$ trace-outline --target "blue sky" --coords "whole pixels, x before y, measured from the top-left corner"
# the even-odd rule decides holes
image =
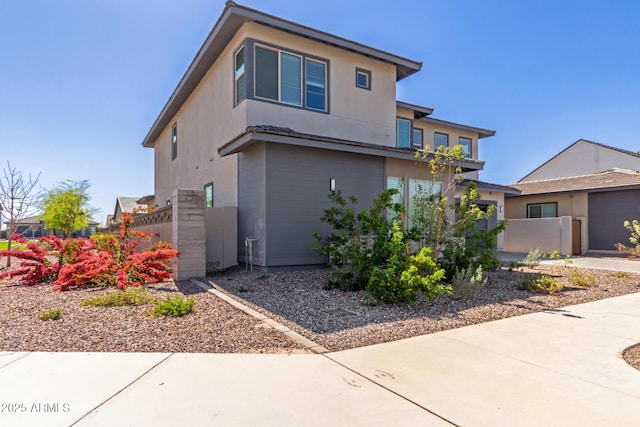
[[[238,3],[424,63],[422,71],[398,83],[398,100],[435,108],[433,117],[498,131],[494,137],[481,140],[479,156],[487,162],[480,179],[501,184],[511,184],[581,137],[633,151],[639,150],[640,118],[640,3],[629,1],[598,2],[592,1],[406,0],[402,2],[375,0],[268,0],[245,0]],[[116,196],[141,196],[153,193],[153,150],[141,148],[141,142],[225,6],[222,0],[184,0],[180,2],[140,0],[4,0],[0,1],[0,168],[9,162],[24,173],[41,173],[41,185],[48,189],[60,181],[90,179],[92,205],[101,210],[96,219],[102,222],[113,211]]]

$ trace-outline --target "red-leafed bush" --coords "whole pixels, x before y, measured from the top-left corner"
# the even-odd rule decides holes
[[[20,268],[0,274],[0,279],[18,277],[26,285],[54,281],[54,290],[66,290],[70,288],[91,285],[116,286],[121,289],[170,279],[169,265],[178,255],[177,251],[172,249],[169,243],[159,242],[143,250],[136,249],[140,244],[149,241],[154,234],[129,229],[133,223],[133,215],[124,212],[119,233],[98,235],[89,239],[81,238],[62,240],[55,236],[42,237],[36,242],[29,243],[26,251],[0,251],[0,256],[10,255],[23,260]]]
[[[38,283],[53,281],[57,278],[61,267],[77,262],[80,255],[84,252],[93,250],[96,246],[90,241],[82,238],[62,240],[55,236],[40,237],[37,242],[33,241],[28,243],[24,237],[17,235],[12,239],[21,244],[27,243],[27,250],[0,251],[0,256],[10,256],[23,260],[20,267],[0,274],[0,279],[18,277],[26,285],[34,285]]]
[[[148,242],[154,234],[129,229],[133,223],[133,216],[125,211],[121,219],[120,232],[113,235],[98,235],[91,238],[97,250],[82,252],[75,263],[66,265],[60,269],[54,288],[58,290],[63,290],[73,287],[95,284],[109,286],[116,286],[121,289],[131,286],[140,286],[144,284],[167,280],[171,277],[168,264],[178,256],[178,252],[172,249],[169,243],[159,242],[141,251],[136,248],[143,242]]]

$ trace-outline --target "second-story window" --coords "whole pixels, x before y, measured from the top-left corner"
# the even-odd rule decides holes
[[[471,146],[471,139],[463,137],[459,137],[459,144],[460,146],[461,144],[465,159],[466,158],[470,158],[472,157]]]
[[[397,118],[397,147],[404,148],[411,148],[412,124],[410,119]]]
[[[234,75],[235,83],[235,99],[234,101],[236,105],[238,104],[246,98],[246,87],[245,68],[244,47],[240,48],[235,55],[234,64],[235,71]]]
[[[255,97],[320,111],[327,111],[327,105],[326,82],[327,78],[326,63],[322,61],[308,58],[302,55],[284,51],[278,49],[255,46]]]
[[[412,144],[413,148],[418,149],[422,149],[423,147],[423,129],[413,128],[412,133]]]
[[[446,134],[436,132],[434,135],[434,151],[438,149],[440,147],[448,147],[448,135]]]
[[[371,72],[367,70],[357,68],[356,71],[356,87],[366,89],[370,90],[371,88]]]
[[[173,125],[171,135],[171,144],[172,156],[172,160],[174,160],[177,158],[178,142],[177,127],[177,123]]]
[[[205,206],[208,207],[213,207],[214,205],[214,192],[213,194],[214,186],[214,182],[210,182],[204,185],[205,197]]]

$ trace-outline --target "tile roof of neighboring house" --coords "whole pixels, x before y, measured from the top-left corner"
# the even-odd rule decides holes
[[[248,126],[246,131],[217,149],[221,156],[233,154],[243,151],[247,147],[258,141],[272,142],[317,148],[334,150],[409,160],[415,160],[415,149],[384,146],[374,144],[310,134],[302,133],[289,128],[266,125]],[[479,170],[483,168],[485,162],[466,158],[453,163],[453,166],[460,166],[464,172]]]
[[[254,22],[296,35],[390,63],[396,66],[396,77],[398,81],[422,69],[422,63],[402,57],[337,36],[290,21],[239,5],[231,1],[227,1],[224,10],[169,99],[141,144],[146,147],[152,147],[154,142],[191,93],[231,40],[241,26],[247,22]]]
[[[640,189],[640,174],[636,171],[625,169],[614,168],[609,170],[595,173],[587,175],[523,182],[512,184],[510,186],[521,190],[521,195],[528,195],[554,193],[583,192],[586,191],[605,191],[609,189],[618,189],[635,187]]]
[[[584,139],[579,139],[542,164],[530,172],[525,176],[517,182],[524,182],[525,179],[561,155],[570,149],[574,146],[581,142],[587,143],[628,155],[634,157],[640,158],[640,152],[635,152],[615,147],[592,141]]]
[[[35,225],[39,224],[42,219],[42,215],[35,215],[37,216],[26,217],[21,219],[17,221],[17,224],[22,225]],[[9,221],[5,221],[4,224],[9,224]]]
[[[470,182],[474,182],[476,185],[478,190],[483,191],[491,191],[508,194],[514,195],[518,195],[522,192],[520,190],[514,187],[480,181],[476,180],[464,179],[460,183],[460,187],[466,188]]]

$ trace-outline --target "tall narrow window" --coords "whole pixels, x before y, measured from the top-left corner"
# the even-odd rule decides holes
[[[246,98],[246,94],[245,61],[244,54],[245,50],[243,46],[235,55],[235,104],[237,105]]]
[[[412,133],[412,144],[413,148],[418,149],[422,149],[423,147],[423,130],[421,129],[413,128]]]
[[[462,147],[463,153],[464,153],[464,157],[468,158],[472,157],[471,148],[471,139],[462,137],[459,138],[459,143]]]
[[[405,200],[405,179],[398,177],[393,177],[389,176],[387,179],[387,189],[394,189],[398,192],[392,196],[392,200],[394,204],[397,203],[401,204],[406,207]],[[397,215],[394,211],[388,211],[387,216],[389,220],[400,220]]]
[[[446,134],[436,132],[434,135],[434,151],[438,149],[440,147],[445,147],[445,149],[448,145],[448,135]]]
[[[211,182],[204,185],[205,197],[205,206],[208,207],[213,207],[214,205],[214,194],[213,192],[214,188],[214,184],[215,183]]]
[[[177,127],[177,123],[173,125],[171,136],[172,134],[171,140],[172,160],[175,160],[177,156],[178,142]]]
[[[317,110],[326,111],[326,64],[322,62],[307,59],[305,62],[305,85],[306,107]]]
[[[280,98],[282,102],[300,106],[302,105],[302,95],[301,91],[302,85],[302,75],[301,64],[302,58],[298,56],[282,52],[280,54],[280,65],[281,69],[280,82]]]
[[[277,51],[263,48],[261,47],[255,47],[255,96],[258,97],[279,101],[278,92],[278,55]]]
[[[404,148],[410,148],[411,144],[411,121],[407,119],[397,118],[397,147]]]

